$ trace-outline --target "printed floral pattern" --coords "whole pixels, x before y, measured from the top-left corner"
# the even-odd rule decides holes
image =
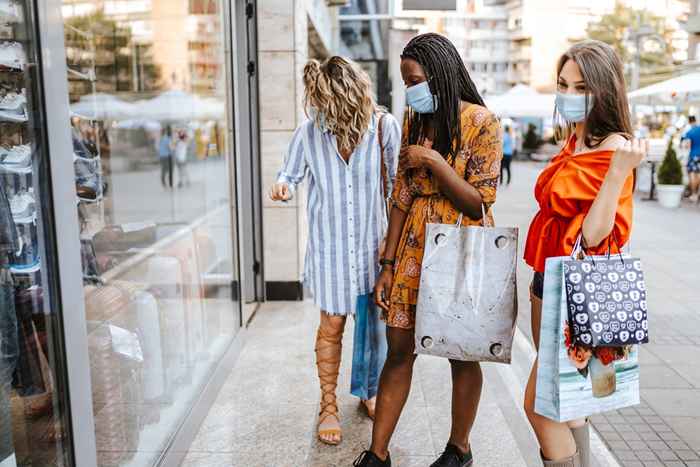
[[[415,326],[415,314],[427,223],[456,223],[460,215],[450,200],[440,193],[436,182],[426,169],[412,170],[405,168],[400,158],[393,196],[394,206],[408,213],[396,255],[396,268],[391,295],[391,307],[384,317],[388,326],[412,330]],[[493,223],[491,208],[496,198],[502,151],[500,126],[496,118],[485,108],[477,105],[470,105],[461,114],[463,149],[454,162],[455,171],[479,191],[487,209],[487,218]],[[482,225],[482,221],[474,221],[465,216],[461,225]],[[404,121],[402,144],[407,144],[408,122]]]

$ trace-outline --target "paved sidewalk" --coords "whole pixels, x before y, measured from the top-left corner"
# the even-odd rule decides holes
[[[649,292],[651,344],[641,347],[641,370],[642,404],[636,407],[594,418],[595,427],[624,466],[637,467],[647,466],[700,467],[700,346],[700,212],[700,207],[687,203],[679,210],[664,210],[656,202],[642,201],[640,195],[635,205],[635,217],[632,244],[633,254],[642,258]],[[532,188],[542,165],[531,163],[516,163],[513,167],[513,184],[500,190],[496,208],[496,222],[500,225],[518,225],[523,244],[530,220],[536,209]],[[520,311],[519,326],[524,334],[530,336],[528,292],[532,272],[521,261],[519,274]]]
[[[265,304],[255,317],[248,331],[245,345],[233,371],[212,408],[182,465],[186,467],[319,467],[350,466],[355,457],[368,445],[372,424],[358,407],[358,400],[349,394],[349,381],[353,322],[349,319],[344,339],[343,360],[338,390],[344,434],[343,443],[337,447],[326,446],[316,441],[315,428],[319,397],[313,350],[315,330],[318,320],[317,310],[309,302]],[[391,446],[393,465],[401,467],[428,466],[441,453],[449,433],[450,381],[448,362],[440,358],[420,357],[416,364],[412,391]],[[472,442],[477,465],[499,467],[522,467],[538,465],[535,445],[518,402],[506,391],[500,372],[510,367],[502,365],[484,365],[485,380],[483,396]]]

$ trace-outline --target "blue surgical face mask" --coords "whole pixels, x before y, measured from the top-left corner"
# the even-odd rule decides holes
[[[431,93],[429,85],[427,81],[425,81],[407,88],[405,92],[406,102],[414,111],[421,114],[434,113],[437,109],[437,98]]]
[[[585,120],[593,105],[593,96],[582,94],[566,94],[558,92],[556,95],[555,103],[557,110],[568,123],[577,123],[585,121]],[[586,101],[588,104],[586,107]]]

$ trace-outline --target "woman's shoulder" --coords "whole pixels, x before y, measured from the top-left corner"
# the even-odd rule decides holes
[[[381,110],[376,113],[377,117],[381,123],[383,128],[391,128],[400,126],[399,122],[393,114],[385,110]]]
[[[600,144],[597,149],[597,151],[615,151],[624,145],[627,139],[624,135],[617,133],[612,133],[602,140]]]
[[[498,125],[498,120],[494,113],[484,106],[477,104],[467,104],[462,111],[462,123],[468,125],[475,127],[481,127],[487,125]]]

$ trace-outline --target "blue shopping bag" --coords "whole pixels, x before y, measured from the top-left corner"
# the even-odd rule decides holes
[[[369,400],[377,394],[379,379],[387,355],[386,330],[386,325],[380,318],[380,312],[374,302],[373,295],[358,296],[355,315],[355,325],[353,343],[353,353],[351,377],[351,393],[363,400]]]
[[[575,343],[569,327],[569,317],[564,278],[564,261],[571,260],[570,256],[549,258],[546,262],[537,374],[535,412],[556,421],[561,422],[587,417],[593,414],[640,404],[638,346],[587,348]]]

